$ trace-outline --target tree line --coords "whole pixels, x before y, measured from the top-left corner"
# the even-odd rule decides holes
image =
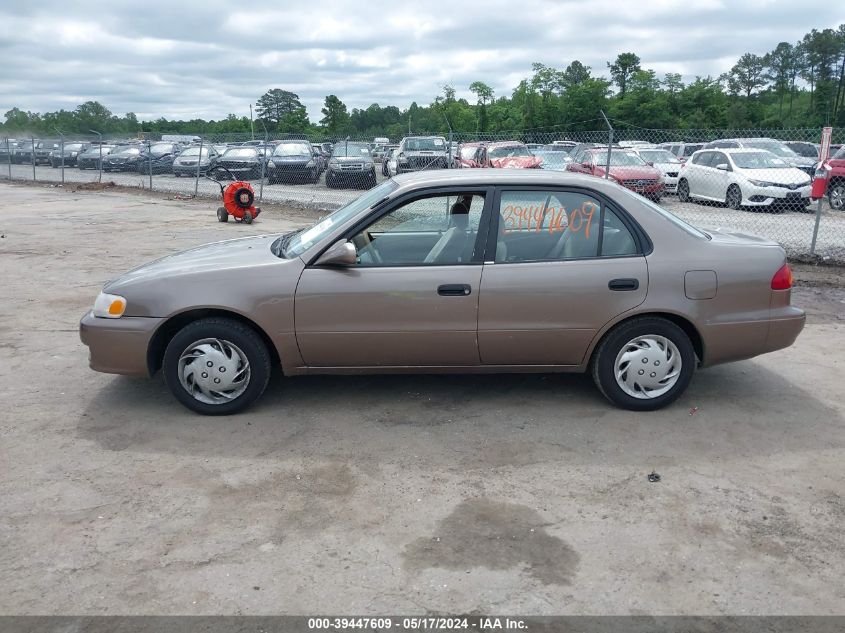
[[[170,120],[163,118],[141,122],[133,112],[118,117],[98,101],[89,101],[72,110],[38,113],[11,108],[0,127],[3,134],[88,134],[93,130],[106,134],[175,133],[212,135],[252,133],[256,135],[305,134],[311,137],[400,138],[409,132],[419,134],[502,135],[559,134],[604,128],[602,112],[618,124],[654,129],[695,129],[718,128],[750,129],[815,128],[824,125],[845,126],[845,23],[834,29],[812,30],[795,43],[781,42],[766,54],[744,53],[728,72],[716,77],[698,77],[686,84],[678,73],[666,73],[661,77],[643,66],[639,56],[629,51],[606,63],[606,77],[575,59],[561,69],[534,62],[530,74],[507,95],[496,95],[492,87],[478,80],[466,86],[473,99],[458,98],[456,88],[446,84],[427,106],[413,102],[405,109],[377,104],[350,110],[336,94],[326,95],[319,122],[311,122],[298,94],[275,87],[256,99],[256,119],[230,114],[222,120]]]

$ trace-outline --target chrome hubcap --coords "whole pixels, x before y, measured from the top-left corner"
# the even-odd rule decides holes
[[[832,208],[838,209],[842,209],[845,204],[845,187],[837,184],[830,192],[830,203]]]
[[[615,377],[618,385],[626,394],[639,399],[648,399],[658,397],[666,393],[674,387],[680,376],[682,365],[680,353],[672,341],[664,337],[656,335],[645,335],[633,339],[623,346],[616,358],[614,366]]]
[[[249,362],[243,351],[231,342],[215,338],[209,338],[197,341],[186,348],[178,360],[178,371],[181,384],[192,397],[201,402],[208,404],[220,404],[234,400],[246,390],[250,379],[250,369]]]

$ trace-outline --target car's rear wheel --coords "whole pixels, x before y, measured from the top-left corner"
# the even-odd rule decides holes
[[[659,317],[640,317],[620,324],[606,335],[595,352],[592,363],[592,373],[594,381],[603,395],[619,407],[637,411],[655,410],[664,407],[680,396],[689,384],[696,364],[695,351],[687,334],[675,323]]]
[[[688,202],[690,199],[690,191],[688,181],[681,179],[678,184],[677,191],[678,198],[680,202]]]
[[[742,193],[740,189],[737,185],[733,184],[728,187],[726,194],[726,204],[730,209],[739,210],[742,204]]]
[[[233,319],[213,317],[198,320],[184,327],[172,338],[165,351],[163,366],[165,380],[175,397],[187,408],[204,415],[227,415],[241,411],[259,398],[266,388],[271,373],[270,354],[260,336],[250,327]]]

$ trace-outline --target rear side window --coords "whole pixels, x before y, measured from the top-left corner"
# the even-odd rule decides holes
[[[499,263],[513,263],[591,258],[601,256],[620,256],[637,254],[637,244],[633,236],[619,217],[597,199],[583,192],[530,190],[532,191],[503,191],[500,198],[495,261]]]

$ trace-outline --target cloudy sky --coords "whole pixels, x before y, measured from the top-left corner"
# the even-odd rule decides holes
[[[412,101],[427,105],[445,82],[454,85],[460,96],[472,97],[467,88],[473,80],[484,80],[500,95],[508,94],[536,61],[562,68],[575,58],[605,75],[607,62],[623,51],[637,52],[646,68],[662,73],[679,71],[686,79],[725,72],[743,52],[765,53],[781,41],[794,42],[810,29],[833,27],[845,21],[845,2],[834,0],[688,0],[464,1],[389,2],[361,1],[259,3],[182,0],[130,2],[90,0],[4,0],[0,5],[0,114],[14,106],[33,111],[71,109],[85,100],[99,100],[117,114],[133,111],[141,118],[220,118],[231,112],[242,115],[267,88],[278,87],[298,93],[314,121],[322,117],[319,112],[325,94],[337,94],[351,109],[375,103],[405,107]]]

